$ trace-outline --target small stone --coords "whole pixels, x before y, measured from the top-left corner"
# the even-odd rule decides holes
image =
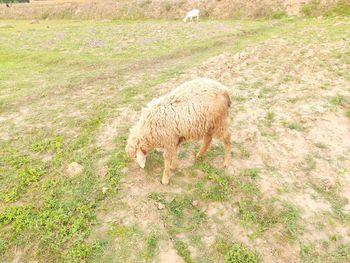
[[[127,174],[128,170],[128,168],[126,167],[121,170],[121,171],[123,174]]]
[[[161,210],[165,208],[165,205],[161,203],[157,203],[159,204],[157,206],[159,210]]]
[[[102,189],[102,193],[105,194],[107,193],[108,189],[107,187],[103,187]]]
[[[198,206],[199,202],[198,200],[193,200],[192,205],[194,206]]]
[[[67,172],[69,176],[75,176],[83,172],[83,166],[77,163],[77,162],[73,162],[69,164],[67,168]]]
[[[40,22],[38,20],[34,19],[35,20],[31,20],[30,24],[38,24]]]

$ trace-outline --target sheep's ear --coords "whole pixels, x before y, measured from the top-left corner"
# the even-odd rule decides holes
[[[144,153],[139,149],[137,151],[137,162],[141,168],[144,168],[145,167],[146,157]]]

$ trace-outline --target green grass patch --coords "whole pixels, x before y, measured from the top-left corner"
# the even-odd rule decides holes
[[[245,169],[241,172],[242,176],[247,176],[253,179],[257,179],[259,175],[259,171],[261,171],[257,168],[248,168],[246,169]]]
[[[291,121],[283,120],[282,123],[284,126],[292,130],[295,130],[301,132],[305,131],[305,128],[299,123]]]
[[[174,246],[178,253],[184,260],[186,263],[190,263],[194,262],[191,258],[190,251],[189,251],[187,246],[186,243],[180,240],[176,240],[174,244]]]
[[[283,209],[280,214],[281,220],[289,237],[294,240],[297,238],[299,230],[298,222],[299,220],[299,213],[295,206],[292,205],[292,204],[286,203],[283,205]]]
[[[228,263],[256,263],[260,262],[260,257],[255,253],[251,250],[241,244],[236,244],[232,245],[227,254],[225,258],[225,262]]]
[[[276,19],[281,19],[287,17],[287,13],[284,11],[279,11],[272,13],[271,18]]]

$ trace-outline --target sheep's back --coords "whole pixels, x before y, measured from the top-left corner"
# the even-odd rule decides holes
[[[209,132],[213,132],[226,120],[230,103],[228,93],[224,86],[217,82],[209,79],[198,79],[182,84],[171,92],[155,101],[150,106],[148,112],[148,121],[154,129],[153,132],[157,133],[158,136],[164,134],[165,138],[173,136],[184,137],[187,139],[197,139],[202,137]]]

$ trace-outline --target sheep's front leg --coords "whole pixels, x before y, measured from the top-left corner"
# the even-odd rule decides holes
[[[231,136],[230,132],[226,131],[224,134],[223,138],[224,146],[224,167],[228,167],[230,163],[231,159]]]
[[[162,180],[162,184],[164,185],[168,185],[171,174],[171,170],[174,166],[174,164],[176,168],[176,158],[177,160],[176,153],[176,147],[172,147],[170,148],[164,149],[164,168]]]
[[[210,144],[212,140],[212,136],[210,135],[205,135],[203,139],[203,141],[200,149],[198,153],[197,154],[197,158],[202,156],[207,150],[210,145]]]

